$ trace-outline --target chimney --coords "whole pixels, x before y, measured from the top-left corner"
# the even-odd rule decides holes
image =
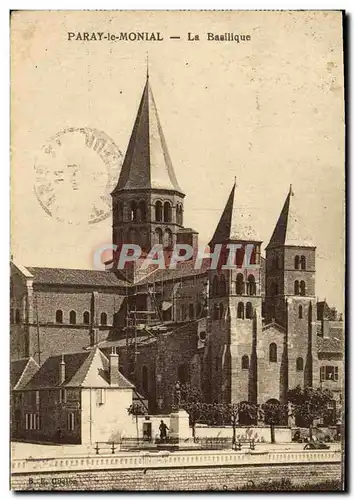
[[[109,377],[110,385],[113,386],[118,386],[119,378],[119,356],[116,351],[116,347],[112,347],[112,350],[109,356]]]
[[[65,366],[64,355],[62,354],[61,360],[59,368],[59,383],[60,385],[64,383],[65,379]]]

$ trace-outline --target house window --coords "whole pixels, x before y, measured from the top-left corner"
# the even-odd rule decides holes
[[[242,358],[242,369],[244,370],[248,370],[249,368],[249,359],[248,355],[244,355]]]
[[[303,371],[303,359],[302,357],[298,357],[296,361],[296,371]]]
[[[298,309],[299,317],[299,319],[302,319],[303,317],[303,309],[301,305],[300,305]]]
[[[106,396],[106,392],[104,388],[100,388],[96,390],[96,402],[97,406],[103,405],[105,402]]]
[[[303,255],[302,254],[300,261],[301,265],[301,269],[304,270],[306,269],[306,257]]]
[[[294,266],[296,270],[298,270],[300,266],[300,261],[299,256],[295,256]]]
[[[63,322],[63,311],[61,310],[57,310],[56,313],[56,323],[58,323],[62,324]]]
[[[39,430],[40,428],[40,417],[38,413],[29,413],[25,414],[25,429],[28,430]]]
[[[69,316],[69,320],[70,324],[74,324],[75,326],[76,322],[76,312],[72,310],[71,312],[70,310]]]
[[[105,326],[106,324],[107,326],[107,314],[104,312],[102,312],[100,318],[100,324]]]
[[[69,431],[74,431],[75,429],[75,414],[73,412],[69,412],[71,413],[68,413],[67,427]]]
[[[87,311],[86,310],[83,314],[83,323],[85,324],[89,324],[90,322],[90,313]]]
[[[277,362],[277,347],[276,343],[271,343],[269,347],[269,361],[272,362]]]

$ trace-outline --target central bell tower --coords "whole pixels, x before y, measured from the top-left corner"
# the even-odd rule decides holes
[[[113,221],[112,232],[113,243],[119,247],[124,243],[138,244],[146,254],[154,244],[162,244],[165,249],[171,247],[176,243],[178,231],[183,227],[184,195],[177,181],[159,118],[149,79],[148,72],[146,81],[120,175],[117,185],[112,194]]]

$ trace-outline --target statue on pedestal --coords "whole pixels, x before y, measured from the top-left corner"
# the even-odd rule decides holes
[[[177,410],[181,409],[180,408],[181,402],[181,386],[179,381],[177,381],[175,385],[174,400],[174,405]]]

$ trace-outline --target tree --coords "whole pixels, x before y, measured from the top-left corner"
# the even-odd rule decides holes
[[[261,420],[263,420],[264,424],[269,425],[270,429],[271,443],[276,443],[275,434],[275,426],[280,424],[286,417],[288,412],[288,405],[283,405],[276,401],[269,401],[261,405],[259,409],[259,413]]]
[[[192,435],[195,440],[195,427],[198,420],[205,417],[208,411],[208,405],[202,402],[203,400],[202,394],[200,390],[196,388],[192,387],[188,384],[181,385],[181,407],[188,413],[190,426],[192,427]]]
[[[301,419],[309,429],[309,436],[310,440],[313,440],[312,431],[314,420],[323,416],[327,410],[329,404],[333,399],[333,393],[328,389],[307,387],[303,389],[300,385],[288,392],[288,400],[291,404],[292,412],[293,415]]]
[[[136,421],[136,425],[137,439],[139,438],[138,421],[138,416],[146,415],[147,414],[147,410],[145,406],[141,403],[140,402],[136,402],[131,404],[127,411],[129,415],[135,416]]]

